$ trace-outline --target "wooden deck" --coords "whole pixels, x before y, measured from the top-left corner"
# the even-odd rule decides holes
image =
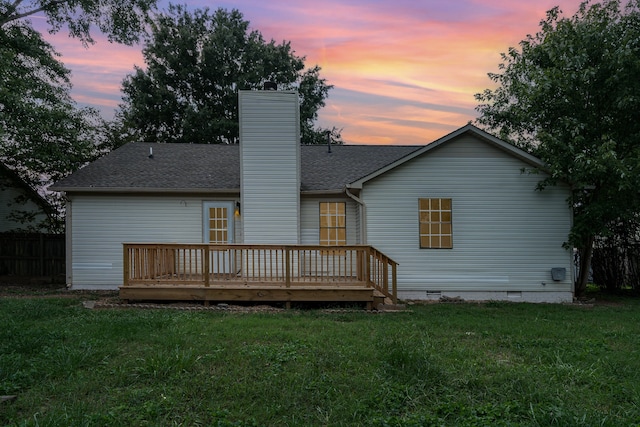
[[[373,247],[364,245],[346,246],[337,246],[212,244],[191,244],[125,243],[124,248],[124,270],[123,285],[120,289],[120,298],[127,300],[155,300],[219,302],[284,302],[288,306],[293,302],[363,302],[371,309],[386,300],[395,304],[397,300],[396,263]]]

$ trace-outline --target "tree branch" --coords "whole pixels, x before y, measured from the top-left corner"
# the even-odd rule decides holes
[[[6,18],[15,12],[23,0],[15,0],[14,3],[8,6],[6,12],[2,14],[2,18],[0,20],[0,26],[7,22]]]
[[[4,25],[9,22],[15,21],[48,9],[54,6],[67,2],[69,0],[55,0],[45,4],[40,7],[34,9],[28,10],[22,13],[15,14],[18,7],[23,0],[15,0],[13,4],[9,7],[7,11],[4,15],[0,20],[0,27]]]

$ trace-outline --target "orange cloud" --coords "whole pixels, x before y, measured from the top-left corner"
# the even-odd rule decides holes
[[[326,107],[320,113],[320,125],[341,128],[346,143],[425,144],[476,118],[474,94],[492,85],[486,73],[497,71],[501,53],[538,29],[538,24],[547,10],[559,3],[569,17],[573,14],[582,0],[513,0],[460,0],[455,2],[402,0],[391,2],[380,0],[322,1],[275,1],[240,0],[216,3],[221,7],[239,9],[254,29],[259,30],[267,40],[290,40],[297,54],[306,57],[307,66],[321,65],[323,77],[336,88],[330,92]],[[120,101],[120,85],[125,76],[133,71],[134,65],[144,66],[140,49],[110,44],[98,36],[98,43],[85,51],[77,40],[69,39],[64,35],[46,36],[63,55],[62,59],[73,72],[74,95],[79,102],[97,106],[108,116]],[[209,2],[201,0],[188,3],[192,8],[209,6]]]

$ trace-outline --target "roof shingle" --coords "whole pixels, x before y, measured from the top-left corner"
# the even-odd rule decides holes
[[[240,162],[238,145],[130,143],[108,154],[53,185],[50,189],[58,191],[163,191],[205,192],[240,191]],[[416,146],[333,145],[329,154],[326,146],[301,146],[301,191],[340,191],[346,185],[372,173],[420,148]],[[148,156],[153,148],[153,157]]]

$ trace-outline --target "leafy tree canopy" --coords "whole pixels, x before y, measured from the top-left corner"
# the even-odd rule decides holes
[[[570,203],[574,210],[574,224],[567,244],[579,247],[583,263],[576,290],[578,294],[585,288],[594,235],[607,235],[615,223],[634,216],[640,206],[640,52],[640,0],[632,0],[624,7],[616,0],[608,0],[601,3],[583,2],[574,17],[563,17],[557,7],[547,12],[546,19],[540,23],[540,31],[534,35],[529,35],[516,47],[503,54],[499,73],[488,75],[499,87],[476,95],[479,102],[480,124],[499,133],[501,137],[534,153],[547,163],[551,176],[540,183],[540,189],[563,181],[572,185],[573,190]]]
[[[116,117],[122,127],[111,129],[115,146],[130,140],[143,140],[160,142],[215,143],[236,143],[239,136],[237,90],[260,89],[266,81],[277,83],[280,89],[297,89],[300,97],[302,143],[325,143],[328,130],[315,128],[314,123],[331,87],[320,76],[320,67],[316,66],[304,71],[304,59],[295,55],[289,42],[266,42],[260,32],[249,29],[249,23],[239,11],[219,9],[212,14],[207,9],[190,12],[183,6],[170,5],[167,12],[159,15],[154,19],[143,50],[146,68],[137,68],[123,82],[123,102]],[[339,131],[331,129],[332,139],[340,139]]]
[[[50,44],[43,40],[40,34],[23,22],[0,27],[0,160],[33,188],[42,190],[48,185],[77,169],[94,156],[96,130],[100,123],[97,113],[90,109],[79,109],[70,96],[69,71],[57,60],[58,55]]]
[[[50,32],[56,33],[65,26],[69,29],[70,35],[78,38],[86,45],[94,42],[90,32],[92,26],[96,27],[102,32],[108,35],[110,41],[131,44],[138,41],[139,34],[143,32],[145,23],[149,15],[155,8],[157,0],[0,0],[0,27],[4,27],[39,13],[44,14],[50,27]]]
[[[46,17],[50,33],[56,33],[66,26],[70,35],[79,39],[86,46],[94,42],[90,32],[97,29],[107,35],[110,41],[131,44],[137,42],[158,0],[0,0],[0,160],[30,186],[45,196],[62,213],[60,197],[45,191],[47,186],[72,172],[95,157],[104,124],[95,110],[78,107],[70,96],[70,71],[60,62],[58,53],[34,30],[29,18],[39,14]],[[29,219],[29,212],[13,211],[11,217]],[[53,231],[61,227],[60,216],[48,227]],[[22,202],[15,200],[14,206],[20,206]]]

